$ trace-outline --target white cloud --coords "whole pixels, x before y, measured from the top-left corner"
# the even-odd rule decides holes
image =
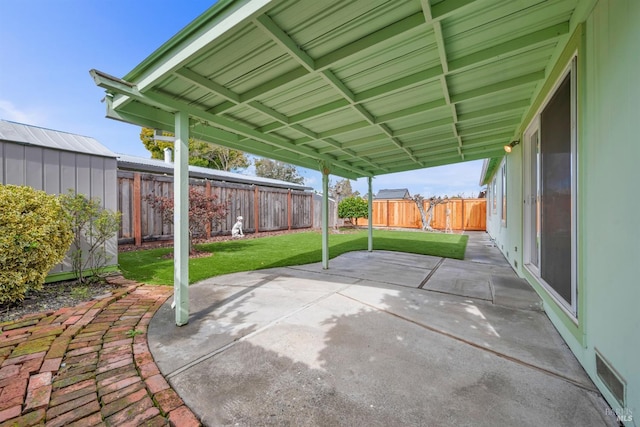
[[[19,108],[9,101],[0,99],[0,118],[11,121],[38,126],[46,126],[45,121],[45,116],[42,112],[35,110],[24,110]]]

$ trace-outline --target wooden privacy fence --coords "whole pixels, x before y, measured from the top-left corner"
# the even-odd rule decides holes
[[[216,226],[209,224],[207,228],[207,235],[212,236],[230,233],[238,215],[243,217],[244,231],[249,233],[306,228],[314,227],[314,212],[313,193],[302,191],[235,183],[195,179],[190,179],[190,186],[199,188],[206,194],[217,195],[221,201],[229,201],[227,217]],[[139,245],[145,241],[173,239],[173,225],[163,223],[159,209],[155,209],[145,198],[151,194],[169,197],[173,195],[173,177],[147,173],[124,171],[118,171],[118,207],[122,217],[118,238],[118,244],[132,243]]]
[[[437,205],[434,209],[431,225],[434,229],[446,230],[447,210],[449,208],[449,217],[451,229],[456,230],[482,231],[486,230],[486,199],[452,199],[447,202]],[[422,228],[422,222],[418,208],[413,200],[374,200],[373,204],[372,225],[383,227],[416,228]],[[367,225],[368,221],[364,219],[358,219],[358,225]],[[425,213],[428,208],[429,202],[425,199],[424,203]]]

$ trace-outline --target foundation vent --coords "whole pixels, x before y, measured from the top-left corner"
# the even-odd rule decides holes
[[[618,402],[623,407],[625,407],[625,382],[602,356],[601,356],[597,350],[595,354],[596,364],[596,372],[598,376]]]

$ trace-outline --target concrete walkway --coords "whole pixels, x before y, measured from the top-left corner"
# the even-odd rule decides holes
[[[139,425],[156,426],[171,425],[184,426],[196,426],[201,424],[170,387],[158,370],[148,349],[146,335],[147,326],[154,313],[172,293],[171,287],[142,286],[119,277],[109,280],[123,286],[113,295],[76,306],[29,316],[16,321],[0,323],[0,427],[45,425],[49,427],[66,426],[135,426]]]
[[[494,426],[498,425],[553,426],[588,426],[617,425],[606,413],[608,407],[540,307],[540,300],[527,283],[518,278],[485,233],[471,233],[465,261],[390,252],[352,252],[333,259],[327,272],[318,264],[234,274],[206,280],[190,287],[191,315],[189,324],[180,328],[174,327],[174,315],[168,300],[157,312],[149,326],[147,343],[161,372],[183,400],[206,425],[375,426]]]

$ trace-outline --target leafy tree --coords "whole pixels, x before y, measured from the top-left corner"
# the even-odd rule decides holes
[[[249,158],[241,151],[231,149],[191,138],[189,140],[189,164],[191,165],[220,170],[229,171],[246,168],[250,165]],[[174,148],[174,143],[169,141],[162,141],[154,139],[154,129],[148,128],[141,128],[140,138],[146,148],[154,159],[164,159],[164,152],[165,148]],[[168,132],[163,132],[163,136],[174,136]]]
[[[229,202],[220,202],[217,195],[207,196],[202,190],[195,187],[189,187],[189,211],[188,209],[189,222],[190,253],[194,255],[195,251],[193,244],[193,238],[206,234],[206,228],[207,224],[212,223],[215,228],[227,215]],[[168,224],[173,224],[174,202],[173,197],[157,196],[153,194],[149,194],[145,198],[153,207],[160,210],[163,223]]]
[[[26,186],[0,185],[0,304],[11,303],[23,300],[26,293],[32,290],[40,290],[51,268],[62,261],[73,239],[68,220],[57,197],[45,193]]]
[[[351,222],[357,226],[357,218],[368,218],[368,202],[364,199],[360,197],[356,196],[353,196],[342,199],[339,203],[338,206],[338,218],[347,218],[351,220]]]
[[[104,274],[104,269],[112,257],[106,253],[105,245],[108,240],[115,236],[119,228],[121,213],[108,210],[101,207],[101,201],[97,198],[88,199],[85,195],[74,193],[72,189],[66,194],[60,196],[61,203],[69,218],[73,235],[71,257],[73,270],[80,283],[86,283],[90,276],[93,280],[100,279]],[[87,270],[91,274],[86,274]]]
[[[333,204],[336,216],[338,216],[338,206],[340,201],[346,197],[357,196],[360,194],[352,191],[351,183],[349,179],[343,179],[338,181],[334,184],[329,183],[329,196],[336,202]],[[337,230],[338,224],[336,221],[335,226]]]
[[[304,184],[304,178],[300,176],[296,167],[290,164],[279,161],[264,158],[255,160],[256,175],[260,177],[276,179],[297,184]]]

